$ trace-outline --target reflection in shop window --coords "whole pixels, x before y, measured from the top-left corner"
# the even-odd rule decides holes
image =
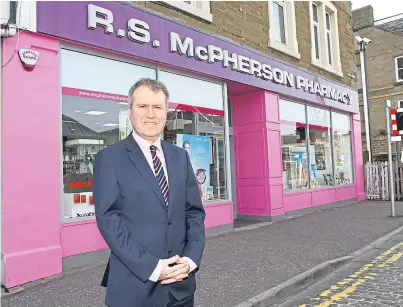
[[[92,192],[93,184],[93,164],[97,153],[102,149],[113,144],[126,137],[128,131],[127,110],[127,103],[63,95],[62,100],[63,171],[63,194],[64,214],[66,218],[93,216],[95,211]]]
[[[351,184],[354,183],[353,174],[353,163],[352,150],[351,127],[350,116],[332,112],[333,135],[334,145],[335,172],[336,182],[337,185]]]
[[[224,140],[224,119],[222,111],[212,110],[208,110],[196,107],[181,104],[169,109],[167,123],[164,132],[164,140],[168,142],[184,149],[188,152],[196,179],[201,197],[204,202],[223,199],[227,199],[226,186],[226,182]]]
[[[310,144],[309,148],[310,158],[311,188],[329,186],[334,185],[333,180],[333,168],[332,159],[330,123],[330,113],[329,111],[312,107],[308,107],[309,138]]]
[[[282,147],[283,179],[284,191],[295,191],[307,189],[309,188],[308,167],[308,158],[306,138],[306,124],[305,107],[304,105],[282,100],[280,104],[280,127],[281,131]]]

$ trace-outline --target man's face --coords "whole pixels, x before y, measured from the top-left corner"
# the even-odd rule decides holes
[[[129,110],[129,117],[135,131],[143,138],[151,142],[155,142],[163,131],[164,129],[167,117],[166,98],[162,91],[155,93],[152,90],[145,86],[141,86],[135,90],[131,98],[133,102],[132,106]]]
[[[190,151],[190,145],[191,144],[187,143],[184,145],[184,149],[188,152]]]

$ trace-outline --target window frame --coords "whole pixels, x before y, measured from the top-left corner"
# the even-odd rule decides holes
[[[316,59],[319,61],[321,61],[322,57],[321,52],[321,40],[320,35],[321,35],[319,19],[319,8],[317,4],[316,3],[312,3],[312,21],[313,25],[312,32],[313,37],[312,46],[314,50],[315,56],[315,60]],[[313,7],[314,6],[315,6],[317,11],[318,19],[317,21],[314,20]],[[318,39],[318,48],[319,50],[316,49],[316,43],[315,28],[317,29]],[[318,53],[319,57],[319,58],[316,56]]]
[[[276,5],[277,5],[283,8],[283,18],[284,34],[285,42],[278,41],[277,38],[275,38],[276,42],[280,43],[288,47],[289,43],[288,32],[287,18],[286,3],[283,1],[273,1],[273,6]],[[277,25],[275,26],[279,26],[281,25]]]
[[[340,49],[337,8],[329,1],[309,1],[309,5],[311,37],[311,64],[314,66],[332,73],[340,77],[344,76],[342,71]],[[331,50],[332,64],[329,64],[329,57],[327,37],[328,32],[327,29],[327,25],[326,14],[329,14],[330,22],[330,32],[331,42],[330,46]],[[325,46],[325,48],[320,47],[319,53],[321,58],[317,60],[316,53],[314,28],[318,26],[319,28],[319,46]],[[318,22],[315,22],[313,18],[313,8],[314,4],[318,10]]]
[[[293,1],[267,1],[268,5],[269,25],[268,23],[269,31],[269,35],[268,46],[276,50],[285,54],[293,57],[297,59],[301,59],[301,56],[298,50],[298,45],[296,28],[295,5]],[[283,7],[284,13],[284,26],[286,41],[286,45],[276,40],[276,27],[274,15],[274,4],[277,4]]]
[[[190,3],[188,3],[184,1],[162,1],[166,4],[172,7],[176,8],[180,10],[188,13],[194,16],[202,19],[211,23],[213,20],[213,16],[211,12],[211,10],[210,1],[190,1]],[[200,3],[201,4],[201,8],[198,7],[196,2]]]
[[[334,57],[333,54],[333,49],[331,37],[332,37],[332,27],[331,16],[329,12],[325,11],[325,20],[326,26],[325,24],[326,43],[326,47],[328,55],[328,64],[331,66],[333,66]],[[329,29],[328,27],[328,23],[327,16],[329,16]],[[330,37],[330,41],[329,43],[329,39]]]
[[[399,56],[395,57],[395,68],[396,82],[398,83],[403,82],[403,78],[400,79],[399,76],[399,70],[402,70],[403,72],[403,65],[400,69],[398,66],[398,60],[401,59],[403,60],[403,55],[401,56]]]

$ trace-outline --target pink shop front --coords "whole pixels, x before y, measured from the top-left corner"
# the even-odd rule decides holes
[[[59,273],[70,267],[104,259],[109,251],[97,229],[92,194],[92,167],[96,152],[128,136],[131,130],[127,117],[127,93],[130,86],[141,77],[155,78],[164,82],[170,92],[168,120],[163,136],[164,140],[189,150],[206,211],[206,227],[209,232],[231,229],[235,218],[266,220],[278,219],[288,214],[318,206],[350,200],[364,199],[361,133],[357,93],[353,90],[218,37],[208,35],[183,24],[122,3],[112,2],[37,2],[37,33],[26,31],[3,41],[3,65],[11,58],[16,48],[34,51],[31,56],[38,56],[36,65],[29,70],[16,55],[3,69],[2,156],[3,285],[9,288]]]

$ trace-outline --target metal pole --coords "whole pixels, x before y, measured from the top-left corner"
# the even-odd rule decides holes
[[[395,198],[394,187],[393,166],[392,162],[391,141],[391,136],[390,115],[390,108],[391,104],[390,100],[387,100],[387,103],[385,109],[386,122],[387,134],[387,141],[388,155],[389,173],[390,187],[391,209],[391,213],[392,217],[395,217]]]
[[[370,132],[368,113],[369,115],[368,108],[368,95],[367,86],[366,75],[365,64],[364,51],[365,45],[364,47],[362,42],[360,45],[360,54],[361,72],[362,80],[363,94],[364,116],[365,127],[366,141],[366,148],[368,152],[369,162],[372,162],[371,141]]]
[[[373,155],[373,145],[371,137],[372,137],[371,116],[370,112],[369,93],[369,79],[367,74],[368,70],[367,59],[367,44],[363,45],[363,57],[364,61],[365,81],[365,85],[367,104],[367,110],[368,130],[368,134],[370,139],[369,150],[369,156],[372,163]]]
[[[396,161],[398,164],[401,160],[401,142],[399,141],[394,143],[396,143],[396,149],[395,147],[396,153],[395,158],[396,156]],[[400,108],[400,104],[398,100],[397,102],[396,100],[392,102],[392,107],[396,108]]]

